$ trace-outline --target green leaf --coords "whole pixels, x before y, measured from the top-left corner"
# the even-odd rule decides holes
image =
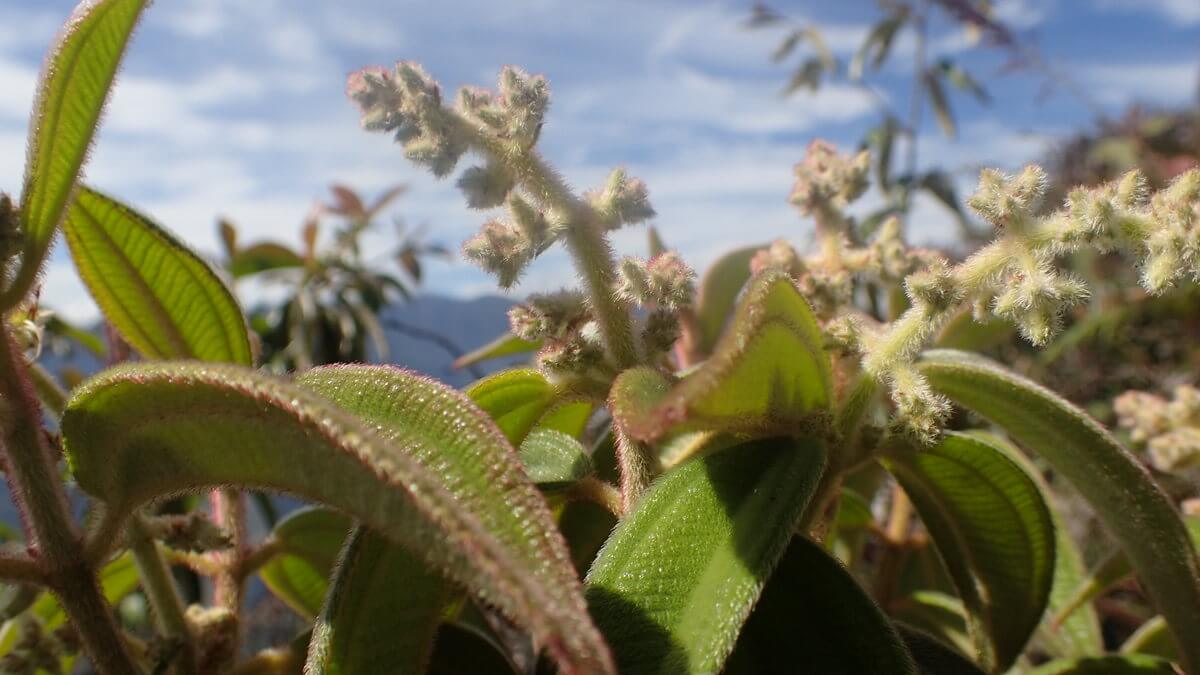
[[[67,206],[85,160],[129,38],[149,0],[99,0],[91,3],[82,3],[69,20],[50,53],[40,80],[29,133],[25,178],[20,207],[24,238],[20,269],[3,294],[3,307],[11,307],[22,299],[34,282]]]
[[[444,624],[439,628],[435,641],[434,651],[426,675],[516,675],[516,670],[493,642],[473,629],[457,624]]]
[[[812,414],[828,408],[832,399],[829,361],[823,350],[821,334],[809,307],[789,277],[771,272],[760,275],[751,282],[731,324],[710,358],[667,391],[667,381],[642,368],[625,371],[614,384],[611,405],[614,416],[631,437],[652,442],[684,422],[686,427],[754,434],[793,433],[819,422]]]
[[[903,12],[886,17],[874,26],[853,58],[849,68],[849,77],[853,80],[861,79],[865,70],[865,65],[869,62],[872,69],[877,71],[886,59],[896,35],[907,19],[907,15]]]
[[[541,346],[541,341],[528,341],[506,332],[492,341],[456,359],[451,366],[456,369],[465,368],[489,360],[519,354],[536,352]]]
[[[895,675],[915,673],[913,662],[891,622],[866,594],[846,569],[817,545],[802,537],[795,537],[779,564],[746,625],[729,664],[729,672],[762,675],[788,675],[799,672],[826,675]]]
[[[911,499],[939,551],[968,612],[969,622],[981,663],[989,670],[1000,673],[1012,665],[1040,622],[1048,600],[1054,572],[1054,531],[1052,517],[1034,481],[1001,451],[977,438],[951,433],[933,447],[894,452],[883,461]]]
[[[591,459],[580,442],[570,435],[554,429],[540,428],[531,432],[522,443],[519,454],[530,480],[543,487],[566,486],[592,473],[593,469]]]
[[[954,138],[956,134],[956,123],[937,72],[932,70],[925,73],[922,78],[924,86],[935,114],[936,119],[944,134],[949,138]]]
[[[334,565],[352,526],[351,519],[340,513],[320,506],[294,511],[276,525],[270,537],[281,544],[282,551],[265,563],[258,573],[269,590],[302,617],[312,621],[319,613],[324,603]]]
[[[481,409],[489,414],[512,444],[519,445],[538,422],[551,408],[559,395],[554,386],[538,370],[525,368],[502,371],[478,381],[464,391]]]
[[[245,320],[233,295],[208,264],[172,235],[142,215],[101,194],[81,187],[69,210],[64,232],[73,258],[81,276],[108,319],[143,356],[156,359],[185,358],[250,365],[253,361]]]
[[[236,251],[229,261],[229,270],[235,279],[269,270],[303,267],[304,259],[292,249],[284,245],[272,242],[261,242]]]
[[[702,353],[707,354],[711,352],[733,312],[737,298],[745,284],[751,276],[750,261],[764,246],[752,246],[727,253],[710,266],[702,279],[698,294],[696,317],[699,331],[698,344]]]
[[[154,498],[220,485],[284,491],[331,505],[404,546],[532,633],[566,673],[613,673],[606,646],[586,614],[582,591],[566,549],[537,490],[523,475],[516,454],[493,423],[461,394],[435,382],[394,368],[362,366],[318,369],[305,374],[300,382],[353,410],[357,417],[301,387],[239,367],[177,362],[169,365],[131,364],[109,370],[79,388],[62,419],[64,444],[78,484],[117,512],[127,512]]]
[[[1178,643],[1185,670],[1200,671],[1200,563],[1180,516],[1143,467],[1111,435],[1087,415],[1048,390],[1011,373],[985,359],[953,351],[939,350],[927,353],[918,365],[936,390],[1004,428],[1013,439],[1042,456],[1054,470],[1068,480],[1087,501],[1124,550],[1159,612],[1164,615]]]
[[[1123,655],[1086,658],[1071,660],[1056,660],[1028,671],[1026,675],[1177,675],[1178,671],[1168,661],[1146,655]]]
[[[1178,660],[1179,655],[1165,622],[1161,616],[1156,616],[1142,624],[1122,645],[1120,651],[1125,654],[1130,654],[1134,653],[1152,655],[1171,660]]]
[[[588,576],[587,598],[593,616],[613,647],[622,675],[717,672],[732,649],[742,624],[749,615],[777,559],[781,555],[817,485],[826,461],[825,450],[817,441],[779,438],[749,442],[683,465],[659,478],[638,502],[635,510],[623,519],[598,556]]]
[[[926,590],[918,590],[897,602],[893,602],[890,611],[891,616],[898,622],[925,632],[964,655],[973,652],[974,645],[969,635],[961,601],[956,597],[936,591]]]
[[[920,675],[983,675],[985,672],[955,649],[926,632],[898,623],[896,628],[913,659]]]
[[[350,535],[342,552],[326,603],[314,627],[305,668],[306,675],[365,675],[425,672],[444,605],[449,595],[449,588],[437,574],[430,572],[420,560],[403,548],[363,527],[357,527]]]
[[[948,59],[942,59],[937,66],[943,78],[956,88],[971,94],[981,103],[986,104],[990,102],[991,98],[981,84],[962,66]]]

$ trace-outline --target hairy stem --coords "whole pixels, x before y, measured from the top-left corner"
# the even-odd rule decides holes
[[[624,500],[620,490],[610,483],[592,476],[588,476],[578,481],[572,486],[568,496],[572,499],[591,501],[603,507],[619,519],[625,513]]]
[[[109,607],[99,588],[94,568],[85,556],[82,538],[70,515],[65,495],[40,426],[42,414],[24,358],[6,326],[0,327],[0,397],[3,442],[7,466],[6,479],[17,503],[33,554],[42,568],[51,589],[67,612],[98,672],[107,675],[124,675],[138,672],[114,621]]]
[[[154,539],[148,533],[140,516],[131,518],[128,528],[129,541],[142,581],[143,588],[155,615],[157,627],[163,637],[178,643],[178,650],[175,654],[174,661],[177,675],[196,675],[196,651],[193,636],[185,617],[184,608],[170,571]]]
[[[648,445],[629,437],[617,424],[613,424],[616,447],[616,453],[620,476],[621,512],[628,513],[632,511],[638,499],[648,486],[651,480],[651,469],[655,462]]]

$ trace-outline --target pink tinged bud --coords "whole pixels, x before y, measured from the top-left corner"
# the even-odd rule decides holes
[[[486,271],[497,276],[499,285],[506,289],[514,285],[532,257],[533,251],[528,241],[520,230],[513,225],[494,220],[486,222],[479,233],[463,244],[463,255]]]
[[[865,151],[852,156],[838,154],[835,146],[824,141],[818,140],[811,143],[802,162],[795,166],[796,181],[790,199],[791,203],[799,207],[802,213],[810,213],[820,204],[842,207],[854,201],[866,190],[869,165],[869,154]]]
[[[628,178],[624,168],[617,168],[611,173],[603,190],[598,196],[593,196],[593,204],[600,213],[607,227],[614,230],[624,226],[644,222],[656,214],[649,202],[648,190],[643,180]]]

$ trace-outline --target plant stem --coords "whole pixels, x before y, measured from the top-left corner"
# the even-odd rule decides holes
[[[170,571],[156,543],[146,530],[141,515],[135,515],[130,521],[128,529],[129,543],[139,570],[144,590],[154,612],[158,629],[164,637],[178,642],[178,650],[173,658],[177,675],[196,675],[196,651],[193,636],[185,617],[184,608]]]
[[[613,432],[615,437],[616,453],[620,476],[621,512],[628,513],[632,511],[637,500],[649,485],[651,478],[651,468],[655,462],[648,445],[629,437],[621,428],[619,424],[613,424]]]
[[[69,616],[98,672],[105,675],[125,675],[139,672],[130,655],[114,621],[108,604],[100,591],[94,569],[84,553],[82,538],[70,515],[66,498],[40,426],[42,414],[23,355],[15,343],[4,321],[0,329],[0,401],[3,405],[2,428],[10,492],[17,503],[33,554],[43,570],[48,584]]]
[[[576,482],[571,488],[569,498],[594,502],[607,510],[619,519],[625,513],[624,501],[620,491],[610,483],[592,476],[588,476]]]
[[[895,593],[896,587],[908,549],[910,525],[913,512],[913,506],[910,500],[899,485],[893,485],[892,502],[885,537],[884,546],[876,578],[875,591],[876,602],[887,611]]]
[[[237,489],[223,488],[212,492],[213,517],[220,526],[230,533],[233,545],[230,550],[220,555],[223,560],[223,569],[216,579],[214,603],[227,608],[237,616],[240,616],[244,583],[238,573],[248,549],[245,519],[245,502],[243,496]]]

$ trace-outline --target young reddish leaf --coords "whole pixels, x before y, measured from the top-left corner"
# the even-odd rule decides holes
[[[676,426],[758,434],[781,433],[793,434],[813,423],[813,413],[829,408],[832,399],[829,361],[823,350],[821,334],[809,307],[788,276],[768,272],[753,279],[730,325],[709,359],[666,391],[666,378],[641,367],[622,374],[613,386],[611,405],[616,419],[628,435],[643,441],[655,441]]]
[[[295,511],[279,522],[271,532],[271,539],[279,543],[282,550],[263,565],[258,574],[270,591],[302,617],[312,621],[320,612],[329,587],[331,573],[352,525],[351,520],[342,513],[323,507],[313,507]]]
[[[738,296],[751,275],[750,268],[750,260],[764,247],[754,246],[735,250],[724,255],[709,267],[701,282],[697,303],[697,319],[700,330],[700,345],[702,353],[709,354],[715,345],[732,313]]]
[[[771,577],[740,638],[728,665],[730,675],[788,675],[799,672],[827,675],[853,674],[890,675],[915,675],[913,661],[892,624],[845,568],[815,543],[802,537],[794,537]]]
[[[323,609],[313,629],[305,671],[306,675],[378,675],[424,672],[433,648],[433,641],[450,589],[444,581],[404,548],[364,527],[357,527],[350,535],[339,558],[337,570]]]
[[[100,119],[101,114],[132,31],[149,0],[99,0],[81,3],[66,25],[47,59],[40,81],[29,133],[25,178],[20,207],[24,237],[21,264],[13,281],[4,291],[2,306],[9,307],[20,301],[33,284],[69,201]]]
[[[622,675],[719,672],[777,560],[782,554],[816,488],[826,462],[825,448],[817,441],[775,438],[748,442],[678,467],[653,484],[630,515],[626,516],[600,552],[589,573],[587,597],[597,624],[610,640]]]
[[[581,588],[546,506],[519,466],[516,454],[493,423],[461,394],[425,378],[394,368],[349,367],[312,370],[303,377],[303,386],[319,390],[366,418],[362,420],[305,388],[239,367],[177,362],[169,365],[131,364],[108,370],[79,388],[62,419],[63,442],[78,484],[117,512],[125,512],[158,497],[222,485],[286,491],[333,506],[410,550],[530,631],[565,673],[613,673],[607,648],[587,616]]]
[[[541,341],[528,341],[509,333],[505,333],[488,343],[456,359],[452,365],[456,369],[465,368],[489,360],[519,354],[536,352],[541,346]]]
[[[948,350],[928,351],[918,366],[936,390],[1003,427],[1014,440],[1039,454],[1083,496],[1122,547],[1159,612],[1164,615],[1178,643],[1185,670],[1200,671],[1200,561],[1178,512],[1141,464],[1106,431],[1083,412],[1046,389],[1008,371],[984,358]]]
[[[905,490],[930,533],[968,611],[969,623],[981,661],[991,672],[1003,672],[1016,660],[1041,620],[1048,599],[1054,572],[1054,531],[1052,517],[1034,481],[999,450],[977,438],[950,433],[934,447],[892,453],[883,462]]]
[[[108,319],[140,354],[155,359],[193,359],[250,365],[253,359],[245,320],[235,298],[209,265],[170,233],[142,215],[97,192],[82,186],[70,207],[64,229],[70,251],[81,276]]]

